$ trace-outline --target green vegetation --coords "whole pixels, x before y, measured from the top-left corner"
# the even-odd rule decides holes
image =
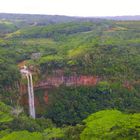
[[[11,122],[13,119],[9,112],[10,112],[10,107],[6,106],[4,103],[0,102],[0,124],[3,123]]]
[[[32,120],[31,118],[27,118],[26,121],[21,120],[21,122],[17,121],[22,117],[26,115],[22,114],[21,113],[18,117],[12,116],[15,120],[12,119],[7,122],[7,120],[1,122],[0,129],[0,140],[33,140],[31,139],[40,140],[54,140],[52,139],[61,140],[101,140],[99,139],[107,140],[111,140],[115,139],[118,140],[122,139],[127,140],[134,139],[138,140],[140,136],[140,131],[139,129],[140,125],[139,120],[140,122],[140,113],[129,114],[125,114],[117,110],[103,110],[90,115],[85,119],[84,119],[82,124],[78,124],[75,126],[64,126],[60,128],[56,127],[51,123],[48,121],[44,119],[40,120],[36,119],[37,120]],[[0,105],[9,110],[7,113],[11,113],[10,112],[9,107],[1,103],[2,104]],[[40,128],[39,127],[39,123],[40,125],[41,123]],[[30,129],[26,128],[29,127]],[[5,125],[2,124],[5,123]]]
[[[18,140],[16,139],[21,140],[34,140],[32,139],[37,140],[41,140],[42,139],[42,135],[38,132],[31,133],[27,131],[17,131],[19,132],[14,132],[9,134],[1,139],[2,140]]]
[[[2,40],[1,43],[4,48],[4,53],[10,50],[7,57],[12,58],[14,63],[24,60],[29,60],[28,62],[32,64],[38,65],[44,75],[46,70],[62,68],[63,69],[69,69],[70,72],[73,67],[77,67],[77,73],[84,74],[92,74],[111,79],[122,80],[122,81],[129,80],[139,80],[139,66],[140,62],[139,55],[139,29],[134,26],[140,22],[135,22],[131,23],[131,27],[125,24],[117,22],[104,22],[99,23],[86,22],[76,23],[65,23],[56,25],[42,26],[35,26],[17,30],[17,31],[6,35],[7,40]],[[31,56],[39,52],[41,56],[35,59]],[[4,56],[6,54],[1,54]]]
[[[28,140],[32,139],[39,140],[43,139],[48,140],[83,140],[98,139],[109,140],[114,139],[119,140],[124,139],[128,140],[133,139],[138,140],[140,136],[140,122],[139,118],[140,106],[140,36],[140,21],[114,21],[97,19],[60,17],[56,16],[52,17],[40,16],[36,15],[32,16],[22,15],[5,15],[0,14],[0,102],[0,140]],[[22,108],[20,102],[22,97],[27,95],[21,95],[18,87],[27,82],[22,80],[18,67],[24,60],[32,70],[34,83],[41,81],[45,81],[47,77],[64,76],[63,75],[68,77],[72,75],[78,76],[83,75],[94,76],[98,76],[100,80],[96,86],[71,86],[67,87],[63,85],[56,88],[47,90],[45,89],[41,89],[35,90],[37,118],[35,120],[27,116],[27,108],[26,99],[22,104]],[[44,95],[48,96],[48,101],[44,102]],[[115,109],[113,110],[105,110],[107,109]]]
[[[127,140],[134,139],[138,140],[140,136],[140,128],[139,130],[140,125],[139,120],[140,122],[140,114],[124,114],[116,110],[104,110],[106,111],[101,111],[91,115],[86,119],[83,121],[86,123],[86,127],[81,134],[81,140],[97,140],[101,139],[106,140],[114,140],[112,139],[119,140]]]

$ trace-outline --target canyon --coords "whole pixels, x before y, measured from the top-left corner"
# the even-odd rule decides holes
[[[36,108],[40,108],[42,103],[40,102],[44,101],[44,105],[48,103],[49,98],[48,94],[52,93],[51,92],[51,89],[58,88],[61,86],[76,86],[74,87],[81,86],[95,86],[100,80],[101,79],[97,76],[89,75],[76,75],[74,72],[73,75],[68,76],[64,75],[63,70],[57,70],[53,72],[56,73],[52,75],[48,75],[44,78],[33,82],[33,79],[37,77],[37,72],[34,71],[32,66],[28,68],[25,65],[20,68],[20,72],[22,76],[22,79],[19,86],[20,96],[20,102],[23,106],[27,106],[27,110],[29,110],[29,113],[30,117],[35,118],[36,114],[35,113]],[[35,95],[37,90],[42,90],[44,94],[40,95],[42,99],[39,99],[39,97]],[[23,81],[25,82],[22,82]]]

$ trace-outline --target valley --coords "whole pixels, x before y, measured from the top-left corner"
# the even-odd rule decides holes
[[[135,19],[137,17],[118,17],[110,19],[106,18],[88,18],[60,16],[9,14],[0,14],[0,140],[15,140],[25,136],[24,140],[29,138],[37,140],[94,140],[94,139],[101,140],[139,139],[140,135],[140,116],[140,29],[140,21]]]

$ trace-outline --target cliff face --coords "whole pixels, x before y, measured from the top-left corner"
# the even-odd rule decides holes
[[[49,88],[49,89],[53,87],[58,87],[62,85],[69,86],[82,86],[80,85],[87,86],[95,86],[100,80],[100,78],[96,76],[88,76],[83,75],[79,76],[49,76],[44,80],[34,84],[34,89],[45,89]],[[27,85],[25,84],[21,84],[20,87],[20,93],[22,94],[27,93]]]
[[[25,95],[23,94],[27,93],[27,86],[28,85],[24,84],[21,83],[19,87],[19,91],[21,95]]]
[[[35,88],[45,88],[58,87],[62,85],[69,86],[81,86],[79,85],[88,86],[94,86],[99,82],[100,78],[96,76],[90,76],[92,75],[86,76],[87,75],[75,76],[65,76],[61,75],[63,76],[48,76],[45,80],[38,82],[35,86]]]

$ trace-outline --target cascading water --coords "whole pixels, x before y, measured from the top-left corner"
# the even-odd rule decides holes
[[[34,100],[34,96],[33,83],[32,76],[31,72],[27,71],[29,70],[23,69],[22,68],[21,73],[26,75],[28,83],[28,94],[29,108],[29,113],[32,118],[35,118],[35,109]]]
[[[32,75],[33,74],[29,73],[27,74],[26,74],[28,82],[28,91],[29,105],[29,112],[31,117],[34,118],[35,118],[35,112],[34,99],[34,93],[33,86]]]

